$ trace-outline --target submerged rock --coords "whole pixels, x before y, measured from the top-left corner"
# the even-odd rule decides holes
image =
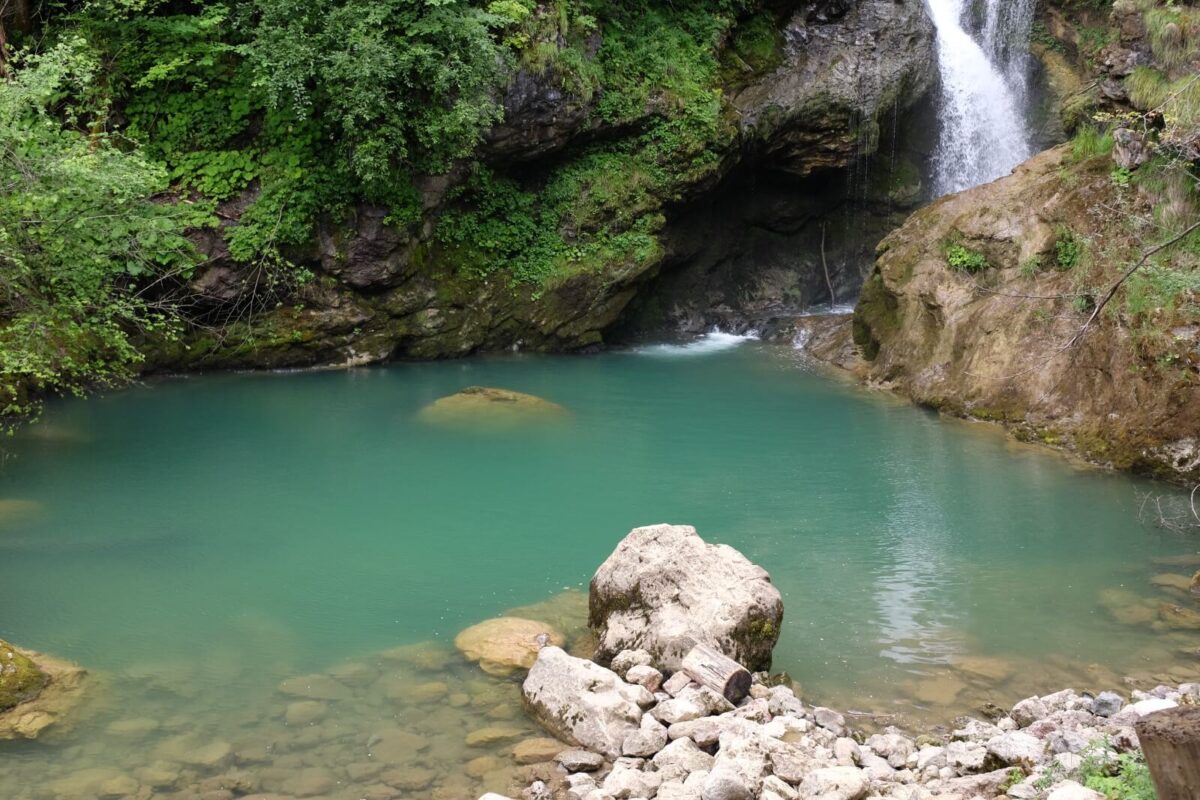
[[[565,640],[561,633],[544,623],[517,617],[501,617],[479,623],[460,632],[455,639],[455,645],[467,659],[478,662],[480,667],[490,675],[507,676],[518,670],[531,668],[543,644],[562,646]]]
[[[685,654],[698,643],[708,643],[753,671],[769,669],[772,650],[778,638],[783,614],[782,598],[765,570],[728,545],[707,544],[691,526],[661,525],[633,529],[600,567],[591,581],[589,600],[589,625],[598,631],[599,640],[596,659],[604,664],[624,650],[644,650],[652,655],[657,667],[670,672],[678,670]]]
[[[568,415],[567,410],[560,405],[536,396],[499,388],[472,386],[432,403],[421,410],[418,417],[424,422],[441,425],[491,427],[504,428],[534,422],[563,421]]]
[[[0,499],[0,530],[21,523],[26,522],[43,511],[43,507],[41,503],[32,500],[12,499]]]

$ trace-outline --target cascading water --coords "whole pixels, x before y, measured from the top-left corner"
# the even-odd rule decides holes
[[[934,159],[934,187],[938,196],[959,191],[999,178],[1032,154],[1023,106],[1026,93],[1023,58],[1032,19],[1033,0],[983,0],[982,36],[979,42],[968,32],[965,16],[965,0],[926,0],[937,32],[938,59],[941,83],[940,112],[941,129]]]

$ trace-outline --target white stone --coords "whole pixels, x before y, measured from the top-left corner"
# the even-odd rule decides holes
[[[680,738],[671,742],[653,757],[652,761],[660,771],[670,766],[680,766],[687,772],[706,771],[712,768],[714,757],[702,750],[689,738]]]
[[[845,719],[843,715],[831,709],[820,707],[816,707],[813,712],[814,719],[817,725],[832,732],[837,736],[841,736],[845,730]]]
[[[677,696],[681,691],[690,686],[699,686],[693,682],[688,674],[683,672],[676,672],[664,681],[662,688],[668,694],[673,697]]]
[[[1015,731],[996,736],[989,740],[986,746],[988,752],[1005,764],[1033,766],[1041,763],[1047,759],[1045,743],[1037,738],[1021,731]]]
[[[1133,703],[1133,708],[1139,718],[1146,716],[1152,713],[1177,707],[1178,703],[1172,700],[1161,699],[1157,698],[1152,698]]]
[[[764,778],[768,773],[768,755],[761,737],[745,736],[730,731],[721,736],[719,749],[711,769],[705,781],[702,796],[704,800],[753,800],[757,798]]]
[[[861,751],[858,745],[854,740],[847,737],[838,738],[834,743],[833,754],[840,766],[852,766],[860,762],[861,756]]]
[[[974,742],[950,742],[945,749],[946,761],[949,767],[965,771],[977,771],[982,769],[987,758],[988,750],[983,746]]]
[[[697,642],[709,644],[753,671],[769,668],[783,613],[782,598],[766,572],[732,547],[705,543],[691,526],[656,525],[632,530],[599,568],[591,581],[590,602],[592,610],[600,609],[597,657],[602,661],[628,649],[643,649],[651,654],[657,667],[673,673],[679,669],[683,658]]]
[[[813,771],[805,777],[798,788],[798,797],[802,800],[861,800],[866,797],[869,785],[863,773],[852,767],[832,767]]]
[[[604,781],[601,788],[605,795],[622,800],[626,798],[653,798],[662,782],[662,776],[656,773],[643,771],[633,766],[618,761]]]
[[[622,745],[622,754],[626,756],[643,757],[647,758],[653,756],[665,747],[668,742],[667,729],[649,714],[645,714],[642,719],[638,730],[627,735],[624,739]]]
[[[866,745],[887,761],[890,766],[897,769],[903,768],[907,763],[909,757],[915,750],[915,744],[908,738],[896,733],[886,733],[882,734],[875,734],[867,739]]]
[[[716,693],[706,687],[696,687],[682,690],[677,696],[654,707],[651,712],[656,719],[668,725],[697,719],[732,710],[732,704]]]
[[[543,647],[523,685],[523,691],[529,708],[540,723],[556,737],[611,757],[619,756],[626,737],[640,729],[642,711],[638,701],[645,689],[627,684],[614,673],[590,661],[572,657],[558,647]]]
[[[1013,707],[1011,717],[1022,727],[1027,727],[1034,722],[1049,715],[1050,710],[1044,702],[1038,697],[1032,697],[1021,701]]]
[[[624,676],[628,683],[642,686],[651,692],[657,692],[663,683],[663,676],[661,672],[653,667],[648,665],[637,665],[629,669]]]
[[[1087,788],[1073,781],[1064,781],[1053,787],[1047,796],[1046,800],[1106,800],[1104,795],[1096,791]]]

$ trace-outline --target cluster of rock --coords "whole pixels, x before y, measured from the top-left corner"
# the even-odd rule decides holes
[[[522,686],[529,713],[557,739],[570,745],[554,756],[555,766],[523,790],[524,800],[651,800],[970,800],[1006,797],[1018,800],[1105,800],[1075,780],[1086,763],[1105,763],[1139,747],[1134,725],[1142,716],[1183,703],[1200,704],[1200,683],[1134,693],[1130,702],[1115,693],[1081,694],[1071,690],[1025,699],[994,720],[960,718],[948,738],[911,737],[892,727],[869,736],[851,729],[841,712],[805,704],[785,681],[773,682],[759,671],[745,696],[729,698],[700,683],[675,645],[684,640],[757,656],[745,619],[762,620],[766,609],[777,632],[783,608],[766,574],[731,548],[706,545],[690,527],[656,526],[634,530],[605,563],[592,581],[591,624],[601,630],[598,654],[609,666],[571,655],[550,643],[541,648]],[[646,643],[609,656],[614,641]],[[718,598],[729,603],[714,612]],[[706,637],[704,621],[715,623]],[[504,800],[492,793],[483,800]]]
[[[1139,747],[1133,724],[1142,716],[1183,703],[1200,704],[1200,684],[1160,687],[1149,693],[1134,692],[1130,702],[1110,691],[1093,696],[1069,690],[1023,700],[997,720],[961,718],[948,738],[910,737],[893,728],[868,736],[848,728],[845,717],[832,709],[806,706],[789,687],[756,681],[749,696],[735,706],[681,672],[667,677],[650,665],[646,652],[626,651],[614,659],[614,671],[550,646],[542,650],[524,685],[525,698],[538,720],[559,739],[577,745],[558,754],[559,776],[532,784],[523,795],[528,800],[623,800],[628,797],[667,800],[875,800],[969,800],[1004,797],[1020,800],[1104,800],[1104,796],[1075,782],[1086,759],[1104,764]]]

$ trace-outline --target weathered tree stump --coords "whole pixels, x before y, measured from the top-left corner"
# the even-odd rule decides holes
[[[1149,714],[1138,721],[1135,727],[1159,800],[1195,800],[1200,794],[1200,706],[1181,706]]]
[[[720,694],[735,705],[749,693],[752,680],[751,674],[740,664],[708,645],[696,644],[684,658],[681,665],[682,670],[698,683]]]

